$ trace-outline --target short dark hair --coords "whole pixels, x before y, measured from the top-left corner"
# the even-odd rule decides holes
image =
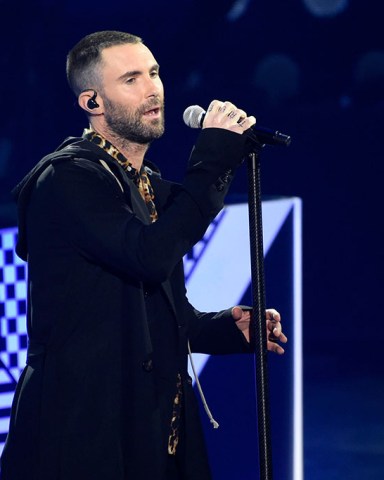
[[[101,54],[104,49],[118,45],[142,43],[142,39],[138,36],[123,32],[117,31],[99,31],[86,36],[77,43],[67,55],[66,71],[68,83],[77,97],[84,89],[93,88],[100,88],[100,80],[99,69],[101,61]]]

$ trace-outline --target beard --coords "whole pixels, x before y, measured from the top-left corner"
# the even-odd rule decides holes
[[[150,143],[154,140],[160,138],[164,132],[164,104],[155,99],[151,101],[134,111],[129,111],[126,106],[119,104],[110,102],[108,99],[104,99],[105,113],[104,111],[105,120],[111,133],[115,136],[123,140],[145,145]],[[152,109],[158,108],[161,113],[160,118],[156,118],[145,123],[142,119],[144,113]]]

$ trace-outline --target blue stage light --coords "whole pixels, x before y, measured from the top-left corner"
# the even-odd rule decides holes
[[[312,14],[319,17],[330,17],[335,16],[345,11],[348,6],[348,0],[303,0],[303,3]]]

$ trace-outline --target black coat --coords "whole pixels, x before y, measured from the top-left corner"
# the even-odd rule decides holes
[[[18,187],[19,231],[18,254],[28,261],[29,286],[28,332],[30,341],[27,365],[20,379],[13,404],[9,434],[1,461],[1,480],[127,480],[161,480],[164,474],[170,421],[177,371],[182,374],[184,392],[187,478],[203,480],[210,476],[192,383],[187,373],[187,339],[195,352],[216,354],[248,351],[244,340],[228,312],[199,314],[187,301],[181,259],[203,235],[209,224],[222,207],[234,171],[244,155],[244,137],[224,130],[208,129],[202,131],[194,148],[183,184],[177,185],[162,180],[156,172],[151,175],[159,217],[152,225],[142,197],[118,164],[101,149],[87,140],[70,138],[54,154],[43,159]]]

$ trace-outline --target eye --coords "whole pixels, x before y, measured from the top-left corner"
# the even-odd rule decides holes
[[[134,77],[129,77],[131,78],[127,78],[125,82],[127,84],[133,84],[135,82],[136,78]]]
[[[159,75],[159,71],[157,70],[155,70],[150,73],[151,78],[157,78]]]

